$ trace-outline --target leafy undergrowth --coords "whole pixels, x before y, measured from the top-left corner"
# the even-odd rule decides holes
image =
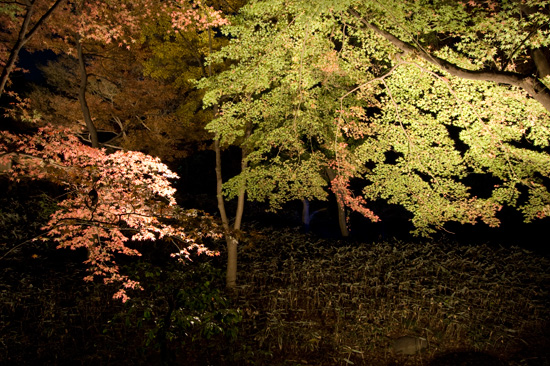
[[[548,292],[550,288],[549,260],[518,248],[499,248],[482,245],[471,246],[448,243],[360,243],[322,239],[293,230],[264,230],[249,236],[241,246],[238,290],[232,294],[224,291],[224,253],[218,258],[200,257],[183,266],[169,256],[170,246],[162,242],[139,244],[144,257],[120,259],[124,273],[141,282],[145,290],[131,292],[132,299],[126,305],[111,298],[114,289],[99,283],[84,283],[86,253],[55,249],[52,244],[27,241],[39,234],[40,220],[46,220],[54,205],[46,196],[26,190],[25,195],[1,199],[0,268],[0,365],[383,365],[548,365],[550,344],[548,325],[550,306]],[[424,336],[429,342],[428,349],[417,355],[395,356],[390,348],[391,340],[404,335]],[[209,243],[222,248],[222,242]]]
[[[550,344],[549,320],[550,306],[550,261],[520,248],[498,248],[481,245],[472,246],[449,243],[415,243],[393,242],[373,244],[363,244],[321,239],[301,234],[293,230],[268,232],[241,254],[239,305],[245,315],[242,326],[266,357],[262,364],[299,365],[427,365],[498,364],[521,365],[548,365]],[[427,338],[429,346],[425,352],[411,356],[394,355],[390,348],[391,340],[404,335],[412,335]]]

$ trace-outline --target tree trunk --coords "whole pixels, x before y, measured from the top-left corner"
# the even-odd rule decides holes
[[[218,208],[224,229],[224,235],[226,240],[227,254],[226,281],[226,288],[232,290],[236,287],[237,270],[238,240],[231,231],[229,226],[229,222],[225,208],[225,204],[223,196],[223,184],[220,139],[216,135],[214,142],[214,147],[216,159],[215,167],[216,177],[216,192]],[[240,228],[240,224],[244,205],[244,200],[241,204],[241,195],[239,195],[239,199],[237,211],[237,217],[234,225]],[[212,54],[212,32],[210,28],[208,28],[209,44],[209,54]],[[210,62],[208,68],[208,76],[212,77],[212,67]],[[217,115],[217,105],[214,110],[214,115]]]
[[[216,177],[216,193],[218,208],[222,222],[227,249],[226,287],[233,290],[236,286],[237,266],[237,253],[238,241],[231,232],[229,225],[229,222],[225,208],[225,204],[223,196],[223,184],[221,160],[221,150],[219,138],[216,138],[214,142],[214,147],[216,159],[215,167]]]
[[[236,286],[237,268],[237,253],[238,241],[233,234],[227,237],[228,261],[227,266],[226,287],[233,290]],[[242,218],[244,211],[244,207],[246,192],[246,186],[244,183],[239,192],[236,214],[233,228],[236,232],[241,229]],[[248,152],[245,146],[242,147],[241,164],[241,173],[247,170],[247,159]],[[251,130],[251,124],[247,124],[245,134],[245,140],[250,136]]]
[[[337,207],[338,211],[338,221],[342,237],[346,238],[349,237],[349,232],[347,224],[345,206],[341,199],[338,196],[338,194],[336,194]],[[336,178],[336,176],[333,170],[329,168],[326,168],[326,171],[329,177],[329,180],[332,181]]]
[[[221,152],[220,143],[217,137],[214,142],[214,147],[216,159],[215,165],[216,179],[216,183],[217,187],[216,194],[218,207],[223,225],[225,230],[229,230],[229,223],[226,212],[224,203],[222,186],[223,184],[222,172],[221,161]]]
[[[57,0],[48,10],[36,23],[33,28],[29,31],[28,30],[36,1],[30,1],[27,6],[27,11],[19,32],[18,39],[12,48],[8,59],[0,77],[0,98],[3,94],[9,77],[14,67],[20,51],[23,47],[36,32],[41,25],[50,17],[53,12],[60,4],[64,0]]]
[[[217,199],[218,207],[222,221],[226,240],[227,250],[226,288],[232,290],[236,287],[237,272],[238,240],[235,231],[240,230],[243,217],[246,188],[245,184],[239,191],[236,214],[233,231],[230,228],[225,206],[223,195],[223,183],[221,159],[221,153],[220,140],[217,135],[214,142],[214,147],[216,158],[216,165],[215,169],[216,173],[217,189]],[[241,166],[241,172],[245,171],[247,167],[247,163],[246,159],[248,152],[245,147],[242,147]],[[212,33],[210,28],[208,29],[209,43],[209,54],[212,54]],[[250,136],[252,126],[249,122],[245,128],[245,140]],[[208,76],[212,77],[212,67],[210,62],[208,68]],[[215,116],[217,113],[217,107],[215,107]]]
[[[304,228],[304,232],[308,234],[310,227],[310,223],[311,219],[310,212],[309,207],[310,209],[309,201],[306,199],[302,199],[302,205],[303,203],[302,212],[302,223]]]
[[[86,92],[88,81],[88,77],[86,69],[82,47],[82,43],[80,37],[77,37],[77,48],[79,68],[80,78],[80,87],[78,97],[83,115],[83,117],[90,135],[91,146],[95,148],[99,147],[99,143],[98,139],[97,130],[92,120],[89,108],[87,103],[86,96]]]
[[[244,206],[246,189],[246,182],[239,190],[238,202],[235,221],[234,228],[236,230],[240,230],[241,226],[242,218],[244,210]],[[245,134],[243,144],[241,144],[241,173],[246,171],[247,167],[247,162],[248,150],[244,144],[249,137],[251,133],[252,126],[251,123],[247,123],[245,127]]]
[[[242,217],[244,212],[244,208],[246,188],[245,186],[244,186],[240,188],[238,197],[236,214],[235,218],[234,227],[235,230],[240,230],[242,221]],[[245,159],[244,150],[243,152],[243,156],[241,162],[241,172],[245,172],[247,165]]]
[[[340,230],[342,237],[346,238],[349,237],[349,232],[347,224],[345,207],[342,201],[338,199],[337,198],[338,218],[338,219]]]
[[[0,97],[3,93],[6,85],[10,75],[15,65],[18,55],[20,51],[24,45],[28,40],[25,36],[32,15],[34,3],[29,6],[20,30],[19,36],[16,42],[11,51],[8,59],[0,77]]]
[[[230,234],[226,234],[227,256],[228,254],[227,261],[226,284],[226,288],[233,291],[236,287],[237,271],[237,255],[238,241],[235,236]]]

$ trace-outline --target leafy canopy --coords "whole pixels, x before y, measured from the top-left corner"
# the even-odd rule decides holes
[[[220,114],[206,127],[225,143],[241,145],[249,151],[248,169],[225,185],[227,195],[233,196],[245,185],[250,199],[267,200],[277,209],[286,200],[301,198],[325,199],[326,169],[334,169],[338,175],[329,184],[341,201],[374,220],[376,216],[365,207],[367,200],[381,199],[401,205],[412,213],[417,234],[428,235],[449,221],[474,224],[480,220],[492,226],[500,224],[496,214],[505,205],[517,207],[528,221],[550,215],[549,173],[550,113],[546,104],[548,79],[532,55],[546,48],[550,38],[548,1],[398,1],[394,0],[334,1],[251,1],[222,29],[231,39],[230,43],[210,59],[214,63],[229,59],[236,62],[230,69],[201,82],[200,86],[207,89],[204,100],[205,106],[220,104]],[[348,184],[352,180],[363,183],[362,196],[356,196]],[[249,138],[245,133],[247,124],[253,126]]]

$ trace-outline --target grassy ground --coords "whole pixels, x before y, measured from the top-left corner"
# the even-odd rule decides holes
[[[239,287],[234,293],[224,292],[223,254],[218,258],[199,258],[183,267],[170,259],[168,248],[161,243],[142,245],[143,258],[123,261],[124,271],[142,282],[146,290],[133,293],[133,299],[124,305],[111,299],[114,288],[83,282],[85,253],[56,250],[50,243],[24,242],[39,232],[39,222],[51,208],[44,196],[26,194],[23,198],[14,196],[1,204],[0,263],[0,365],[352,365],[539,365],[550,365],[550,295],[550,260],[520,248],[438,242],[411,243],[398,241],[367,243],[322,239],[290,229],[265,229],[244,240],[240,250]],[[428,340],[428,348],[414,356],[395,355],[391,349],[392,340],[405,335],[422,337]],[[222,248],[222,242],[210,244]]]

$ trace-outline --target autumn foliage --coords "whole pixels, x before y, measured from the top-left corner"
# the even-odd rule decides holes
[[[7,174],[14,181],[25,179],[39,180],[44,179],[54,182],[66,188],[66,196],[59,204],[59,208],[44,227],[49,237],[59,243],[58,248],[87,248],[90,275],[84,279],[92,282],[96,276],[104,278],[105,283],[120,283],[121,287],[114,297],[127,301],[126,289],[141,289],[139,283],[120,273],[115,258],[117,254],[140,256],[139,252],[126,245],[131,241],[143,241],[166,240],[175,245],[178,250],[172,255],[182,260],[188,259],[192,250],[210,255],[216,254],[197,242],[200,237],[215,235],[215,225],[196,210],[185,211],[177,206],[174,197],[175,190],[169,181],[179,177],[157,158],[133,151],[119,151],[109,154],[103,149],[95,149],[82,144],[70,131],[46,126],[33,135],[19,135],[3,132],[0,138],[0,166],[11,167]]]

